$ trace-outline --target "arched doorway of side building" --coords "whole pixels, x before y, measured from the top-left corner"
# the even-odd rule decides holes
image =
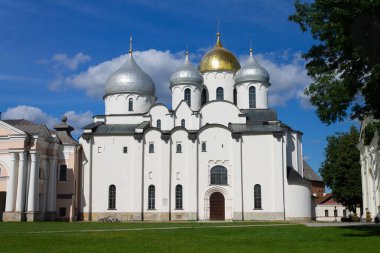
[[[210,199],[210,220],[225,220],[225,199],[223,194],[219,192],[215,192],[211,194]]]

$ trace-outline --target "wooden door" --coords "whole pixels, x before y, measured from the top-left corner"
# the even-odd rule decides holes
[[[210,197],[210,220],[225,220],[225,200],[223,194],[219,192],[214,192]]]

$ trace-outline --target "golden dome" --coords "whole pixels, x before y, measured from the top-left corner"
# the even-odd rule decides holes
[[[217,41],[214,47],[208,52],[204,55],[198,67],[199,71],[203,73],[208,71],[229,70],[236,71],[240,69],[241,67],[239,62],[235,56],[229,51],[223,47],[220,41],[220,33],[217,33]]]

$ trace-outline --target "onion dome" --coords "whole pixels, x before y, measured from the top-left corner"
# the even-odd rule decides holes
[[[131,43],[129,52],[129,56],[124,64],[116,71],[110,75],[106,82],[105,89],[105,96],[114,94],[129,93],[143,94],[153,96],[155,96],[155,86],[153,81],[149,75],[145,73],[135,61],[132,54],[132,38],[130,42]]]
[[[179,68],[171,75],[170,82],[170,86],[172,86],[180,84],[189,84],[202,85],[203,83],[203,77],[200,73],[192,64],[189,59],[189,55],[187,50],[186,53],[185,61],[184,65]]]
[[[218,31],[217,36],[217,41],[214,47],[208,52],[203,57],[198,67],[199,71],[203,73],[209,71],[224,71],[222,70],[237,71],[241,67],[239,62],[235,56],[229,51],[223,47],[220,41],[220,34]]]
[[[247,64],[240,69],[236,74],[234,78],[236,84],[244,82],[254,82],[258,81],[263,82],[269,82],[269,78],[270,78],[268,73],[256,60],[253,56],[253,51],[254,50],[250,49],[250,53]]]

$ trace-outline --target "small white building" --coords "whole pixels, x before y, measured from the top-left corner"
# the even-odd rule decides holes
[[[379,133],[375,133],[370,143],[365,144],[364,137],[364,131],[365,126],[375,121],[370,118],[366,118],[362,123],[361,127],[360,140],[358,147],[360,151],[361,172],[362,184],[362,192],[364,215],[368,212],[370,212],[372,218],[376,217],[376,216],[380,218],[380,151],[378,143],[379,143]]]
[[[202,59],[197,70],[190,62],[187,53],[184,62],[172,76],[168,85],[172,93],[172,104],[170,108],[156,102],[154,81],[136,64],[131,49],[128,59],[121,68],[111,75],[106,82],[104,100],[106,114],[95,116],[93,123],[85,127],[80,142],[83,148],[81,183],[82,191],[80,212],[84,220],[97,220],[111,215],[125,221],[132,220],[277,220],[311,219],[311,202],[310,183],[303,178],[302,145],[302,133],[282,123],[277,117],[276,112],[268,107],[269,74],[255,59],[251,50],[247,65],[241,67],[236,57],[221,45],[219,32],[216,44]]]

